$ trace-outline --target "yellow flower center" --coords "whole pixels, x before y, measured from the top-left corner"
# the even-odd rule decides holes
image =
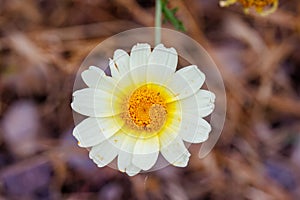
[[[264,16],[272,13],[275,12],[278,6],[278,0],[223,0],[219,2],[222,7],[231,5],[237,2],[239,2],[244,8],[245,13],[248,13],[250,8],[252,7],[255,8],[256,12]]]
[[[273,5],[274,1],[275,0],[237,0],[245,7],[252,7],[252,6],[257,8],[261,8],[261,9],[267,6]]]
[[[129,127],[134,130],[152,132],[156,132],[160,130],[166,122],[168,113],[167,98],[170,98],[170,92],[165,88],[156,84],[147,84],[140,87],[133,91],[127,100],[126,110],[122,118]]]
[[[165,100],[160,94],[160,92],[154,89],[150,88],[146,86],[141,87],[134,91],[129,100],[129,109],[128,109],[130,116],[134,123],[138,126],[148,126],[156,115],[159,115],[155,117],[164,117],[166,114],[166,109],[165,111],[166,105]],[[153,116],[150,115],[152,114]]]

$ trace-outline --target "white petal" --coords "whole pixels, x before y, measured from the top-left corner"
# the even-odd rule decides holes
[[[135,144],[137,140],[137,139],[131,136],[129,136],[124,133],[126,135],[124,138],[121,145],[120,150],[118,157],[118,169],[123,172],[126,172],[129,176],[133,176],[137,174],[142,170],[132,164],[133,152]]]
[[[113,89],[116,89],[116,83],[115,79],[111,78],[113,77],[106,76],[102,76],[98,81],[97,85],[96,86],[97,89],[100,89],[109,93],[111,93]]]
[[[90,159],[91,159],[96,163],[98,167],[103,167],[110,163],[117,155],[119,151],[119,150],[116,146],[112,145],[110,141],[106,140],[104,141],[98,145],[95,146],[91,148],[91,150],[89,154]]]
[[[117,123],[114,118],[115,117],[107,117],[105,118],[88,118],[79,123],[74,129],[73,132],[74,137],[78,140],[78,145],[81,147],[89,147],[94,146],[102,142],[110,137],[115,133],[120,130],[122,125]]]
[[[134,86],[134,82],[131,77],[130,72],[126,74],[119,79],[117,83],[116,87],[121,89],[128,88],[132,88],[130,87]]]
[[[118,157],[118,169],[122,172],[126,172],[129,176],[133,176],[137,174],[141,171],[141,169],[133,165],[132,162],[133,154],[125,151],[120,151]]]
[[[183,68],[177,71],[172,78],[167,84],[167,87],[175,94],[176,98],[172,99],[175,100],[182,99],[190,96],[197,92],[201,87],[203,84],[205,80],[205,75],[199,70],[197,66],[193,65],[191,65]]]
[[[148,69],[147,65],[143,65],[145,66],[141,66],[131,70],[130,73],[131,78],[133,81],[136,87],[139,87],[143,85],[147,84],[147,69]]]
[[[131,70],[138,67],[145,66],[149,63],[148,62],[149,56],[151,52],[151,48],[149,44],[145,43],[139,44],[134,45],[131,50],[130,57],[130,68]]]
[[[199,117],[205,117],[209,115],[213,111],[214,107],[215,97],[214,93],[211,92],[206,90],[198,90],[195,95],[189,97],[184,99],[180,100],[181,107],[183,111],[183,112],[193,114],[198,116]]]
[[[136,89],[141,86],[146,84],[146,71],[147,67],[145,66],[137,68],[136,68],[132,70],[128,73],[121,77],[118,81],[115,87],[116,93],[118,98],[122,99],[126,98],[128,94],[130,94]]]
[[[87,88],[73,92],[73,101],[71,104],[72,109],[77,112],[83,115],[94,117],[102,117],[113,116],[120,113],[120,109],[118,112],[117,109],[112,105],[118,105],[120,104],[119,99],[114,94],[114,98],[112,98],[112,94],[99,90],[90,88]]]
[[[209,91],[203,90],[199,90],[196,94],[187,98],[183,99],[179,101],[181,106],[182,111],[180,112],[174,113],[177,118],[181,118],[179,133],[181,135],[182,139],[188,142],[193,143],[198,143],[206,141],[208,138],[211,128],[210,124],[202,118],[206,116],[211,113],[214,108],[215,95]]]
[[[214,111],[215,106],[214,101],[215,103],[215,94],[209,91],[205,90],[199,90],[196,94],[197,102],[197,106],[199,113],[198,113],[200,117],[205,117],[212,113],[213,109]]]
[[[174,73],[173,69],[163,66],[156,64],[149,64],[147,70],[147,82],[151,83],[155,83],[161,85],[165,85],[166,82],[171,79]]]
[[[105,77],[105,73],[99,68],[94,66],[90,66],[89,69],[86,70],[81,73],[82,78],[84,82],[85,82],[87,86],[92,88],[96,88],[97,84],[100,78],[101,79],[104,75]]]
[[[118,157],[118,169],[123,172],[125,172],[129,165],[130,166],[132,162],[132,156],[134,149],[134,147],[136,143],[136,138],[129,136],[127,136],[126,133],[122,133],[126,135],[124,138],[121,145],[120,150]]]
[[[147,81],[150,82],[158,84],[163,85],[171,78],[175,71],[177,66],[178,58],[176,50],[173,48],[165,48],[163,44],[158,44],[154,49],[151,54],[149,58],[148,64],[147,75]]]
[[[127,73],[128,73],[129,69],[129,57],[128,53],[123,50],[119,49],[114,52],[114,54],[113,59],[121,75],[123,75]]]
[[[179,100],[181,107],[182,111],[174,113],[175,118],[180,118],[181,120],[179,132],[183,140],[192,143],[198,143],[203,142],[208,139],[209,132],[211,131],[211,127],[209,123],[202,118],[202,117],[206,116],[211,113],[214,107],[214,103],[215,95],[209,91],[203,90],[199,90],[196,94],[185,99]]]
[[[183,153],[182,154],[173,164],[174,166],[181,167],[186,167],[188,165],[189,157],[192,155],[187,151]]]
[[[176,50],[173,48],[167,48],[162,44],[158,44],[153,50],[149,58],[149,59],[148,63],[160,66],[161,68],[165,67],[170,68],[171,71],[175,72],[177,66],[178,60],[178,56]]]
[[[182,139],[188,142],[193,143],[199,143],[203,142],[207,140],[210,132],[211,131],[211,127],[209,123],[200,117],[196,115],[193,115],[188,113],[184,113],[182,116],[182,120],[179,132],[180,136],[181,134]]]
[[[119,153],[122,146],[123,142],[127,136],[123,131],[122,129],[120,130],[111,137],[108,139],[111,144],[112,145],[118,149],[119,149]]]
[[[144,170],[148,170],[152,167],[153,167],[157,160],[159,152],[159,140],[157,136],[154,136],[150,138],[139,138],[136,143],[134,150],[133,158],[132,163],[139,168],[143,169]]]
[[[141,170],[141,169],[137,167],[132,164],[128,166],[126,170],[126,173],[130,176],[134,176],[138,174]]]
[[[89,152],[89,157],[100,167],[106,166],[108,164],[117,156],[119,152],[123,141],[124,141],[124,137],[126,137],[126,136],[120,129],[120,131],[116,133],[111,137],[109,139],[105,140],[101,143],[97,145],[92,147],[90,153]]]
[[[104,72],[99,68],[91,66],[88,70],[83,71],[81,75],[84,81],[88,86],[88,87],[93,88],[99,89],[110,93],[113,89],[117,89],[116,86],[116,80],[109,76],[106,76]]]
[[[132,153],[129,153],[125,151],[120,151],[118,155],[118,159],[117,162],[118,168],[121,172],[125,172],[128,166],[130,166],[132,161]]]
[[[112,78],[113,78],[117,80],[121,77],[121,75],[119,71],[115,62],[111,59],[109,59],[109,65]]]
[[[169,134],[169,131],[168,131],[160,136],[161,153],[166,160],[174,166],[183,167],[187,166],[188,161],[190,156],[190,153],[189,153],[180,137],[178,137],[174,138],[174,134]]]

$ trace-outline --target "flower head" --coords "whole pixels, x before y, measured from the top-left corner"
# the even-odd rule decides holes
[[[89,155],[92,160],[100,167],[106,166],[116,158],[119,171],[125,172],[129,175],[134,175],[143,170],[149,170],[154,166],[160,153],[172,165],[182,167],[187,165],[190,155],[183,141],[191,143],[199,143],[207,140],[211,127],[209,123],[202,118],[213,112],[215,96],[212,92],[200,89],[205,80],[205,76],[194,64],[176,71],[178,57],[175,48],[166,48],[161,44],[157,45],[152,52],[149,44],[138,44],[133,47],[129,56],[125,51],[117,49],[109,63],[111,76],[107,76],[100,68],[92,66],[81,74],[83,80],[88,87],[74,92],[72,106],[73,110],[88,117],[75,127],[73,133],[81,147],[91,148]]]
[[[278,6],[278,0],[224,0],[219,2],[221,7],[226,7],[235,3],[238,2],[244,7],[244,11],[245,13],[249,13],[249,9],[252,7],[255,8],[256,12],[264,16],[272,13],[275,12]]]

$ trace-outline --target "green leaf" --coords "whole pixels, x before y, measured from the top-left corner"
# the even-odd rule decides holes
[[[178,10],[178,7],[171,9],[167,8],[168,0],[162,0],[161,2],[162,12],[164,16],[164,22],[167,21],[169,21],[175,28],[176,29],[182,31],[186,31],[186,29],[183,24],[181,20],[178,19],[175,15]]]

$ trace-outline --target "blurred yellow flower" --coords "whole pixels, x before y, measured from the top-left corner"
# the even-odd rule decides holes
[[[221,7],[225,7],[229,6],[238,2],[239,3],[244,7],[244,11],[245,13],[249,13],[249,9],[252,7],[255,8],[256,12],[261,15],[264,16],[268,15],[276,11],[276,10],[278,6],[278,0],[223,0],[225,1],[220,1],[220,5]]]

